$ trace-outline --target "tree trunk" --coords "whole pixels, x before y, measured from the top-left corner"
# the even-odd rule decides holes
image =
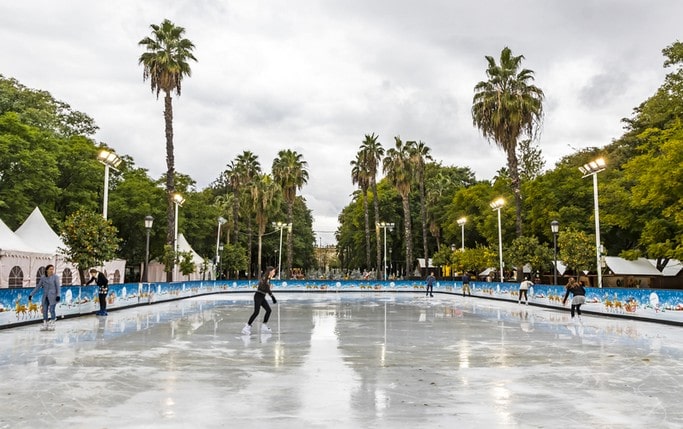
[[[291,277],[293,261],[293,237],[289,228],[287,231],[287,252],[286,265],[285,278],[288,279]],[[293,226],[293,209],[294,201],[290,201],[292,202],[288,202],[288,223]],[[282,267],[278,267],[279,273]]]
[[[366,269],[371,270],[371,262],[370,239],[370,232],[369,215],[369,211],[367,201],[367,191],[363,189],[362,193],[363,197],[364,221],[365,225],[366,257]]]
[[[380,234],[380,228],[375,229],[376,235],[376,276],[377,280],[382,279],[384,274],[384,269],[382,263],[382,256],[380,244],[381,239]],[[375,222],[379,222],[379,205],[376,182],[373,178],[371,184],[373,196],[373,201]]]
[[[165,108],[164,112],[166,147],[166,161],[167,165],[166,182],[167,204],[167,243],[173,247],[175,253],[175,238],[174,234],[175,226],[175,222],[174,201],[173,196],[175,192],[174,146],[173,137],[173,118],[172,99],[169,91],[165,91],[165,96],[164,100]],[[167,282],[173,281],[173,270],[167,271]]]
[[[406,243],[406,266],[405,264],[406,272],[406,277],[412,276],[412,241],[410,203],[408,194],[405,195],[402,195],[403,208],[404,214],[404,224],[405,234],[404,238]]]

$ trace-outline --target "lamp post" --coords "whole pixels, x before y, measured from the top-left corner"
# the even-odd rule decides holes
[[[104,219],[107,219],[108,197],[109,175],[109,169],[112,168],[118,171],[118,167],[122,161],[115,152],[103,149],[98,153],[97,160],[105,166],[104,182],[103,203],[103,215]]]
[[[227,222],[224,218],[219,216],[217,219],[218,225],[217,231],[216,252],[216,256],[215,261],[214,270],[218,271],[218,265],[220,261],[220,252],[219,254],[220,238],[221,226]],[[216,279],[218,279],[218,272],[216,272]]]
[[[278,255],[278,280],[281,280],[281,267],[282,249],[283,229],[286,228],[288,229],[288,232],[291,232],[291,227],[292,227],[291,223],[277,222],[272,222],[273,227],[279,228],[280,232],[279,248]],[[322,250],[322,244],[321,246],[321,252]]]
[[[583,178],[590,176],[593,176],[594,205],[595,215],[596,247],[596,260],[597,282],[597,287],[601,288],[602,286],[601,254],[600,250],[601,246],[600,239],[599,213],[598,194],[598,186],[597,173],[598,173],[606,169],[606,163],[604,158],[599,158],[586,164],[578,168],[583,175]]]
[[[384,280],[388,280],[387,265],[387,228],[392,232],[395,223],[383,222],[377,222],[376,227],[384,230]]]
[[[455,279],[455,275],[456,273],[453,264],[449,264],[449,267],[451,271],[451,275],[453,282]],[[455,252],[457,248],[455,244],[453,242],[450,247],[451,251],[454,252]]]
[[[176,280],[177,275],[176,270],[177,272],[177,264],[178,242],[178,209],[186,200],[179,194],[177,193],[173,195],[173,199],[175,207],[174,224],[174,247],[173,245],[174,253],[174,271],[173,269],[174,279],[172,280]]]
[[[505,202],[503,198],[499,198],[494,201],[490,203],[490,207],[498,212],[498,233],[499,251],[500,273],[500,282],[504,281],[503,266],[503,260],[502,239],[501,216],[501,208],[504,206]]]
[[[150,215],[147,215],[144,220],[144,224],[146,231],[146,245],[145,260],[145,264],[143,274],[143,282],[148,282],[148,274],[149,256],[149,252],[150,232],[153,225],[154,218]]]
[[[553,284],[556,285],[557,283],[557,238],[559,230],[559,223],[556,219],[551,222],[551,230],[553,235],[554,241],[554,265],[553,280]]]
[[[219,258],[219,263],[218,268],[221,273],[222,273],[222,259]],[[219,251],[222,255],[222,253],[224,249],[224,245],[222,244],[220,244],[219,247]]]
[[[461,227],[461,251],[464,251],[464,227],[467,221],[467,217],[463,217],[459,219],[458,218],[457,222]]]

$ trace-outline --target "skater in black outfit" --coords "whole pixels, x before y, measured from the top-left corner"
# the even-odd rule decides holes
[[[103,316],[107,316],[108,314],[106,310],[107,305],[108,285],[108,280],[106,276],[101,272],[100,272],[95,269],[91,269],[90,272],[91,277],[85,285],[88,285],[95,282],[98,287],[98,298],[100,309],[100,311],[96,313],[96,315]]]
[[[570,311],[572,320],[573,322],[575,315],[575,311],[579,321],[581,320],[581,311],[580,309],[581,305],[585,303],[585,296],[586,292],[582,282],[577,282],[571,277],[566,287],[566,292],[562,302],[564,306],[570,293],[573,297],[571,303],[571,307]]]
[[[265,310],[265,314],[261,330],[261,333],[271,333],[272,331],[267,325],[271,313],[271,309],[266,299],[266,294],[271,297],[273,304],[277,304],[277,301],[272,293],[270,282],[270,280],[275,274],[275,267],[268,266],[265,271],[259,282],[257,290],[254,295],[254,310],[247,323],[242,330],[243,335],[251,335],[251,326],[258,315],[262,306]]]

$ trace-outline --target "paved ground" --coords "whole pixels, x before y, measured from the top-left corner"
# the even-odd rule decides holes
[[[0,330],[0,428],[70,427],[75,428],[401,428],[407,427],[545,428],[567,427],[664,428],[683,427],[683,330],[679,327],[585,315],[581,324],[571,322],[568,313],[511,303],[440,294],[430,299],[414,293],[280,293],[270,323],[274,333],[262,336],[256,323],[251,337],[239,333],[251,310],[251,293],[214,295],[111,312],[107,319],[90,316],[58,321],[55,332],[41,332],[36,325]]]

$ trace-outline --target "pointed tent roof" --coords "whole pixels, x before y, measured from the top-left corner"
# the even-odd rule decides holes
[[[190,251],[193,255],[193,262],[196,264],[203,264],[204,260],[190,245],[182,233],[178,234],[178,249],[185,252]]]
[[[15,232],[24,242],[29,243],[38,252],[52,254],[62,254],[58,249],[65,246],[61,239],[49,225],[37,206],[31,214]]]
[[[30,246],[20,237],[16,234],[0,219],[0,250],[7,251],[32,252],[34,253],[37,251]]]

